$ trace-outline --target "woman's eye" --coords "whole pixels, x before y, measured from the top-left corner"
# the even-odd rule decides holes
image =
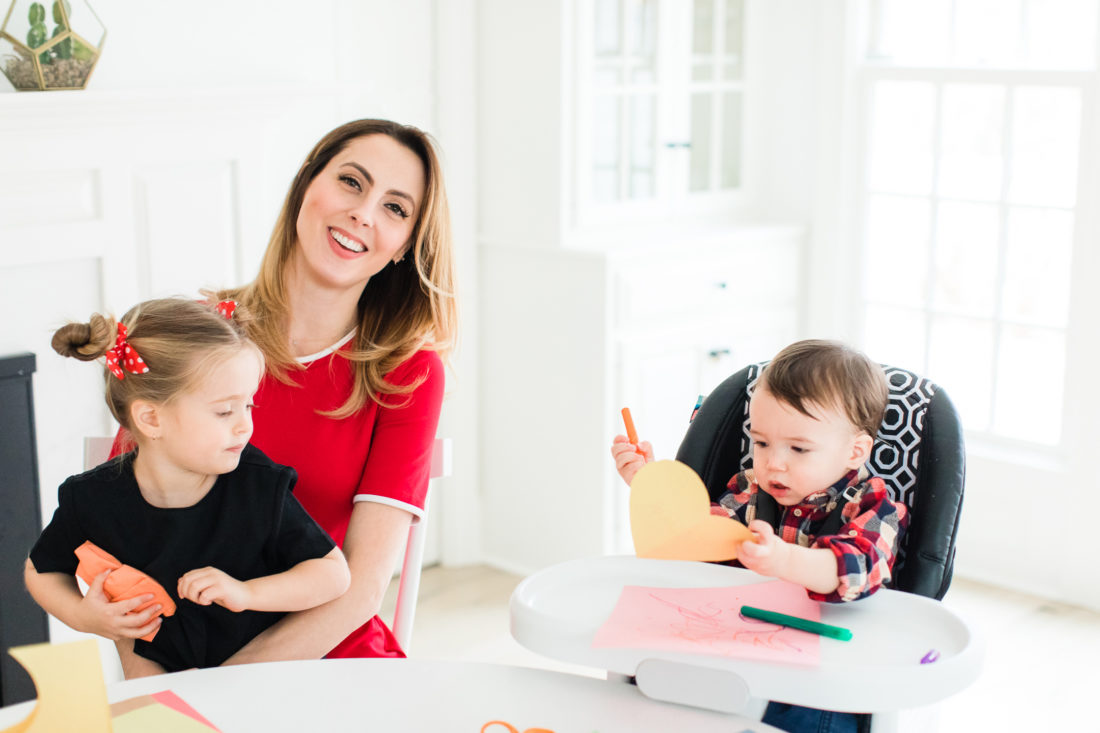
[[[797,446],[793,446],[792,449],[795,453],[804,453],[808,452],[808,449],[801,447]]]
[[[768,444],[766,442],[760,441],[754,441],[754,446],[758,448],[766,448]]]
[[[232,410],[227,410],[223,411],[220,411],[216,413],[220,417],[227,417],[231,415],[232,415]]]
[[[363,190],[359,182],[355,177],[348,175],[341,175],[339,178],[340,181],[350,186],[358,191]]]
[[[394,203],[386,203],[386,207],[396,214],[402,218],[408,218],[409,214],[400,204]]]

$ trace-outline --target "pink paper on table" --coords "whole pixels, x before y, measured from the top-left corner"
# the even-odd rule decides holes
[[[814,621],[820,621],[820,610],[817,602],[810,600],[802,587],[783,581],[771,581],[756,584],[716,588],[656,588],[625,586],[611,615],[596,633],[593,643],[594,648],[619,647],[640,648],[691,654],[732,657],[816,666],[820,660],[820,639],[818,635],[740,616],[740,606],[745,605],[772,610]]]

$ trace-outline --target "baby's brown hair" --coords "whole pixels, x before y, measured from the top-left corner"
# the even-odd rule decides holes
[[[889,395],[888,385],[882,368],[862,353],[840,342],[827,340],[803,340],[787,346],[764,368],[758,388],[762,387],[778,400],[790,405],[803,414],[813,417],[806,403],[813,403],[842,412],[856,429],[875,438],[884,415]]]
[[[244,329],[246,314],[238,307],[230,318],[225,318],[212,304],[181,298],[165,298],[142,302],[129,310],[120,320],[127,332],[126,341],[145,363],[148,372],[132,374],[120,360],[121,380],[105,367],[106,400],[111,413],[121,426],[133,432],[128,409],[137,399],[163,405],[187,391],[227,357],[239,352],[241,348],[253,348],[262,361],[262,353],[246,335]],[[56,331],[51,342],[53,349],[63,356],[89,361],[102,357],[115,346],[118,333],[116,320],[97,313],[86,323],[71,322]]]

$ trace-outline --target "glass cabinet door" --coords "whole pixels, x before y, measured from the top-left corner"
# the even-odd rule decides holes
[[[581,3],[583,27],[592,31],[581,36],[582,110],[586,111],[580,127],[580,189],[595,205],[637,201],[674,200],[693,193],[734,191],[741,187],[744,75],[744,0],[588,0]]]
[[[658,74],[657,69],[657,0],[597,0],[594,4],[593,55],[590,80],[592,92],[591,188],[594,201],[603,202],[652,198],[655,194],[656,166]]]

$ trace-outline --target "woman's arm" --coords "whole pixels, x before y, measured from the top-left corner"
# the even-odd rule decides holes
[[[89,588],[87,595],[82,595],[75,577],[61,572],[38,573],[30,559],[25,562],[24,580],[28,590],[34,599],[44,610],[75,630],[94,634],[116,641],[127,638],[141,638],[159,627],[161,606],[156,604],[138,613],[131,613],[136,608],[154,599],[152,594],[146,594],[127,600],[111,602],[103,591],[103,583],[110,571],[106,571],[95,578]]]
[[[179,580],[177,590],[180,598],[186,598],[200,605],[215,603],[235,612],[246,610],[265,611],[298,611],[312,608],[337,598],[347,590],[349,583],[349,569],[339,548],[334,547],[325,557],[307,559],[298,563],[286,571],[243,581],[237,580],[217,568],[205,567],[186,572]]]
[[[354,504],[343,548],[352,579],[347,593],[324,605],[288,615],[256,637],[224,663],[238,664],[297,659],[316,659],[324,656],[352,632],[377,614],[399,558],[406,542],[412,515],[404,510],[380,503],[367,501]]]

